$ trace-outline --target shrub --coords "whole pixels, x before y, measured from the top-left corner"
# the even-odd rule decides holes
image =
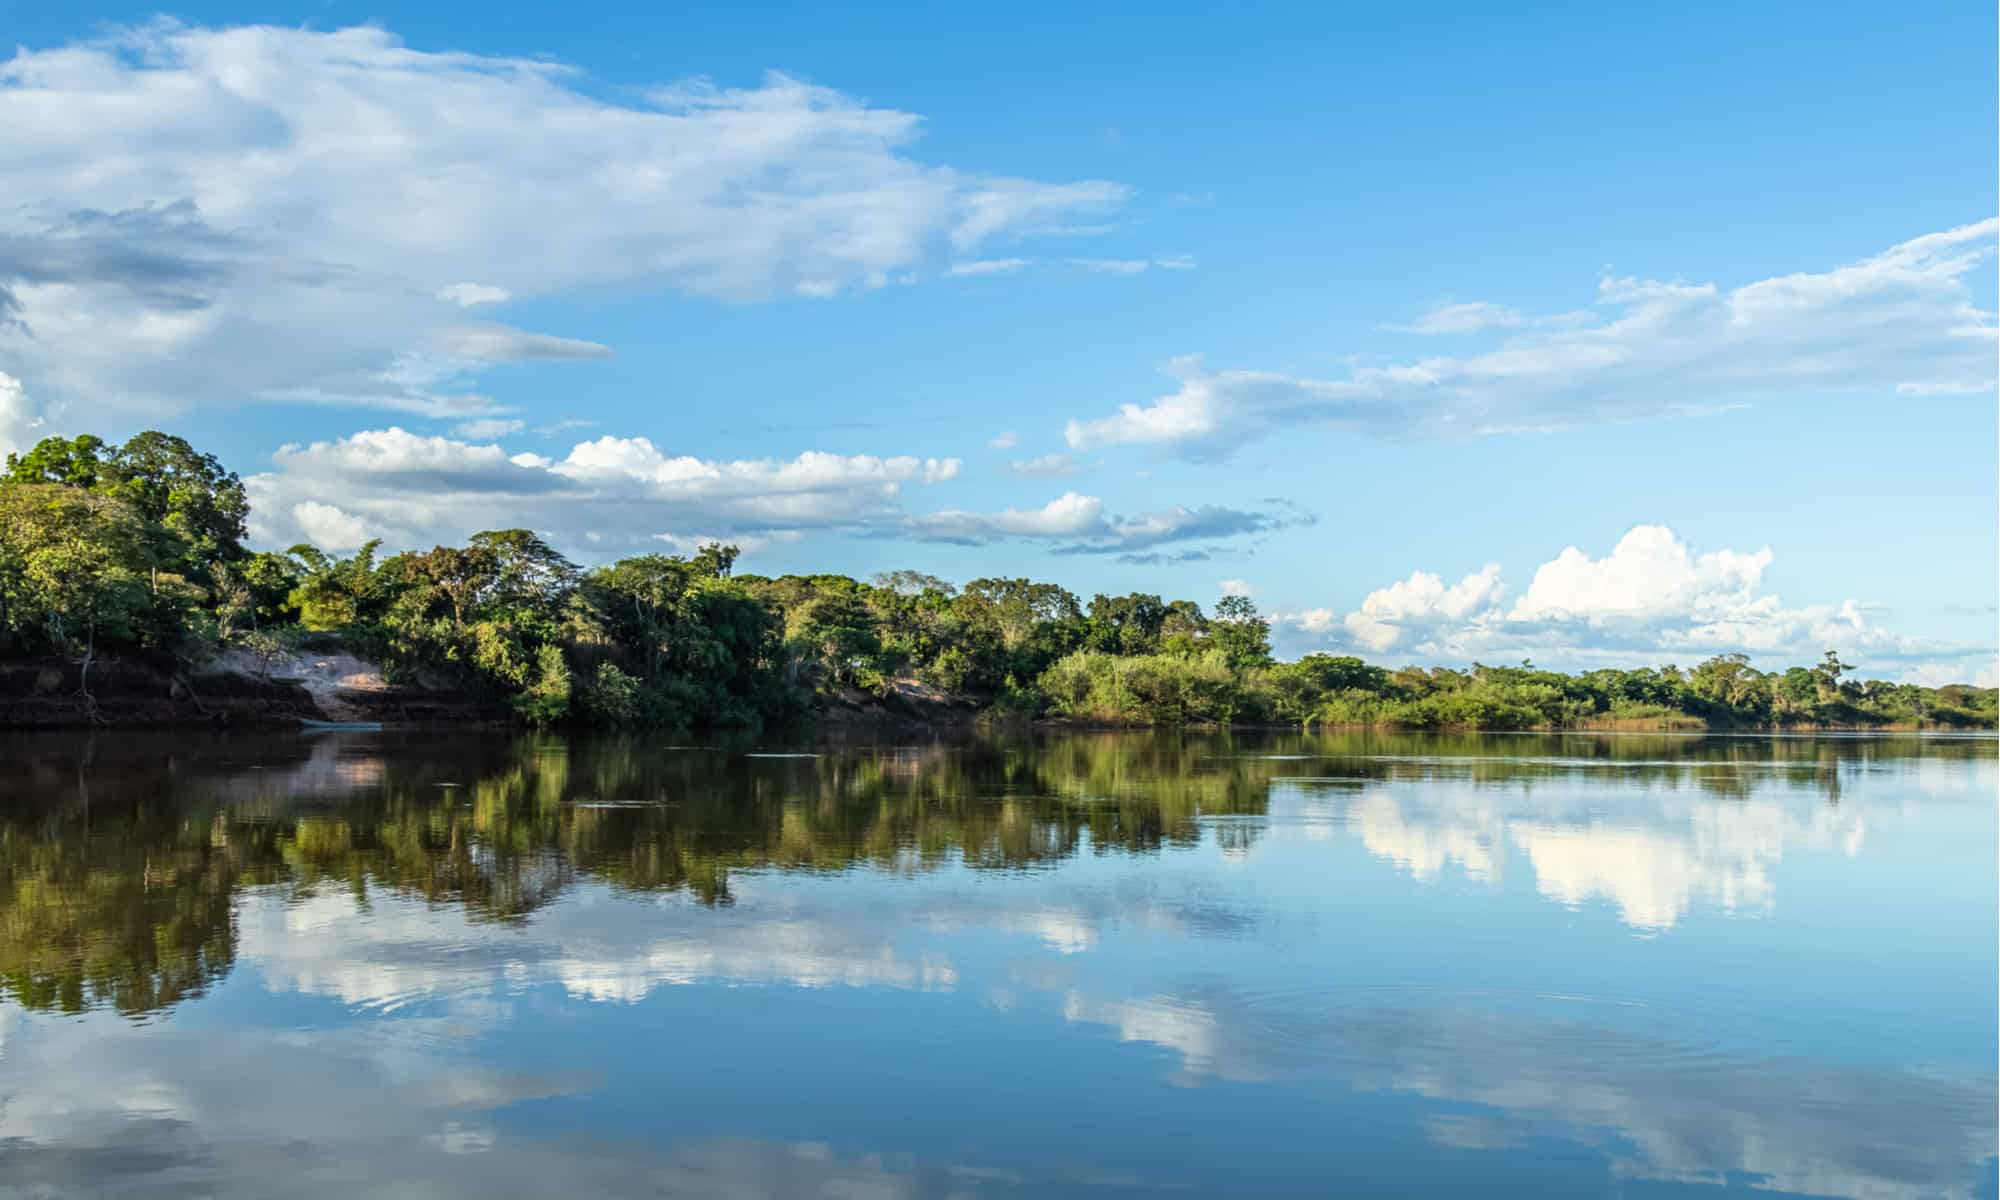
[[[609,725],[630,724],[640,716],[639,681],[608,661],[600,664],[577,698],[582,714],[594,723]]]
[[[523,719],[535,725],[547,725],[564,721],[571,714],[572,678],[561,648],[552,644],[545,644],[538,650],[534,682],[515,698],[514,707]]]

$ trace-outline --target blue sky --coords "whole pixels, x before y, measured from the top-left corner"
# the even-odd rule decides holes
[[[1964,6],[1687,6],[1653,13],[1543,4],[1498,28],[1472,7],[996,8],[989,13],[775,6],[715,13],[323,4],[20,11],[4,27],[19,49],[0,75],[1,160],[17,194],[1,211],[0,442],[158,426],[181,432],[256,480],[261,538],[425,544],[498,524],[531,524],[586,561],[722,535],[746,545],[746,569],[1032,574],[1089,593],[1140,589],[1202,599],[1247,586],[1291,650],[1346,649],[1386,661],[1686,662],[1739,647],[1772,664],[1837,647],[1875,672],[1935,680],[1991,675],[1995,587],[1994,14]]]

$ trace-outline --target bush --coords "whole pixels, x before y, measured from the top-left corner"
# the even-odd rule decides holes
[[[1051,711],[1073,718],[1116,723],[1148,723],[1227,722],[1268,708],[1267,698],[1252,692],[1220,651],[1212,650],[1191,655],[1159,654],[1122,657],[1095,651],[1076,651],[1053,663],[1036,682]]]
[[[300,647],[302,641],[298,627],[280,625],[247,631],[238,636],[237,643],[258,659],[260,676],[267,678],[273,664],[288,657]]]
[[[550,725],[566,720],[570,714],[572,690],[571,674],[561,649],[553,644],[545,644],[538,650],[534,682],[514,699],[515,711],[525,720],[534,725]]]
[[[613,726],[630,724],[640,716],[639,681],[608,661],[599,664],[594,674],[576,697],[581,714],[593,723]]]

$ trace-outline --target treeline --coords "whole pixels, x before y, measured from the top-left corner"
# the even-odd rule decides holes
[[[958,587],[920,572],[895,572],[866,583],[841,575],[765,577],[735,574],[736,548],[710,544],[691,556],[648,554],[585,570],[524,529],[481,532],[465,545],[381,556],[375,542],[344,558],[307,545],[255,553],[244,545],[249,507],[240,479],[180,438],[149,431],[115,447],[91,436],[45,439],[25,455],[10,455],[0,486],[0,655],[66,655],[87,665],[104,651],[164,657],[194,668],[230,651],[270,666],[300,647],[340,647],[382,663],[391,680],[453,688],[504,703],[530,724],[766,726],[800,720],[835,699],[900,704],[929,693],[989,714],[1123,724],[1215,722],[1498,729],[1771,725],[1995,724],[1996,690],[1858,681],[1832,650],[1815,666],[1762,673],[1740,655],[1721,655],[1686,671],[1674,666],[1568,674],[1522,666],[1388,670],[1353,657],[1318,654],[1282,664],[1272,658],[1268,623],[1246,597],[1225,596],[1206,613],[1198,603],[1138,593],[1082,599],[1059,586],[1015,578],[982,578]]]

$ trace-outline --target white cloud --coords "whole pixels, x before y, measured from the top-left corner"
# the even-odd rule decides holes
[[[1411,323],[1385,327],[1395,331],[1429,335],[1474,333],[1487,330],[1518,328],[1530,322],[1522,313],[1503,305],[1476,301],[1464,303],[1447,303],[1436,306]]]
[[[1069,454],[1059,452],[1013,462],[1008,467],[1014,475],[1030,478],[1052,478],[1074,475],[1077,471],[1077,466]]]
[[[1008,538],[1057,542],[1056,554],[1120,554],[1137,561],[1154,561],[1150,558],[1133,558],[1143,551],[1171,543],[1214,542],[1271,531],[1301,521],[1301,517],[1210,506],[1190,509],[1184,506],[1129,516],[1108,515],[1100,498],[1069,492],[1034,510],[1010,509],[995,513],[948,510],[910,518],[905,524],[909,535],[921,540],[973,545]],[[1206,557],[1205,552],[1195,551],[1193,557]]]
[[[1003,536],[1038,538],[1076,538],[1101,532],[1105,527],[1102,499],[1069,492],[1034,510],[1010,509],[996,513],[979,513],[956,510],[942,511],[913,519],[912,526],[921,538],[941,541],[980,542]]]
[[[1219,586],[1221,593],[1226,596],[1241,596],[1248,597],[1254,594],[1254,587],[1246,581],[1239,579],[1226,579],[1219,582]]]
[[[893,496],[896,485],[915,480],[933,484],[951,479],[959,471],[959,460],[902,456],[883,458],[867,455],[848,456],[809,451],[786,463],[769,460],[714,462],[683,455],[668,458],[645,437],[622,438],[606,436],[576,445],[565,460],[548,468],[553,474],[577,481],[636,481],[662,492],[696,491],[763,500],[790,495],[813,494],[859,486]]]
[[[1011,431],[1003,431],[988,441],[987,446],[992,449],[1005,451],[1017,447],[1021,440],[1017,432]]]
[[[1005,258],[1001,259],[976,260],[953,263],[946,272],[953,277],[964,277],[1000,273],[1012,273],[1030,265],[1034,260],[1025,258]]]
[[[1497,564],[1492,564],[1448,587],[1438,575],[1417,570],[1409,578],[1370,593],[1358,611],[1347,614],[1342,623],[1349,635],[1362,646],[1377,652],[1389,650],[1410,632],[1455,624],[1490,607],[1504,591]],[[1314,624],[1331,627],[1321,617]]]
[[[441,331],[438,343],[450,357],[481,363],[515,363],[534,360],[584,360],[610,358],[613,352],[609,347],[590,341],[533,333],[502,325],[490,324],[451,328]]]
[[[19,380],[0,370],[0,456],[27,450],[39,435],[42,419]]]
[[[2000,659],[1989,653],[1982,657],[1970,655],[1952,660],[1921,662],[1903,672],[1903,679],[1908,682],[1935,687],[1957,684],[1968,684],[1983,688],[2000,687]]]
[[[956,224],[951,231],[951,245],[963,251],[998,235],[1037,236],[1078,236],[1110,231],[1110,224],[1077,224],[1076,217],[1112,212],[1127,199],[1126,187],[1101,181],[1056,185],[1013,179],[983,178],[961,181],[969,185],[957,194]]]
[[[1412,656],[1458,662],[1532,659],[1550,666],[1629,665],[1638,660],[1690,662],[1721,653],[1744,652],[1766,668],[1815,661],[1829,647],[1874,674],[1973,677],[1992,666],[1993,650],[1900,635],[1875,625],[1857,600],[1786,608],[1779,596],[1762,590],[1762,575],[1773,558],[1771,550],[1696,552],[1668,528],[1644,524],[1629,531],[1600,559],[1572,545],[1539,566],[1527,591],[1510,606],[1497,564],[1447,586],[1439,575],[1423,571],[1367,595],[1358,609],[1344,614],[1324,606],[1280,615],[1280,623],[1311,638],[1380,655]]]
[[[1070,265],[1097,272],[1116,274],[1140,274],[1152,268],[1171,270],[1191,270],[1195,264],[1193,257],[1188,255],[1177,255],[1148,259],[1112,259],[1106,258],[1072,257],[1064,260]]]
[[[1992,251],[2000,220],[1991,219],[1903,243],[1873,257],[1830,270],[1765,279],[1734,288],[1622,278],[1602,279],[1596,301],[1603,318],[1581,322],[1571,313],[1533,321],[1496,305],[1458,305],[1430,314],[1431,331],[1537,325],[1483,353],[1356,369],[1343,379],[1312,379],[1265,371],[1206,369],[1196,357],[1175,358],[1166,368],[1179,387],[1148,405],[1124,404],[1113,415],[1069,421],[1066,431],[1071,448],[1143,443],[1192,460],[1221,458],[1243,443],[1279,428],[1316,424],[1385,436],[1471,437],[1681,414],[1801,393],[1868,390],[1923,395],[1989,391],[1995,382],[1996,314],[1978,306],[1964,276]]]
[[[1763,572],[1774,557],[1768,547],[1748,554],[1725,550],[1696,555],[1668,527],[1643,524],[1627,531],[1608,556],[1598,560],[1573,545],[1539,567],[1526,594],[1516,603],[1510,615],[1515,620],[1622,617],[1668,615],[1737,606],[1752,600]]]
[[[438,290],[439,298],[453,302],[462,307],[472,307],[483,304],[504,302],[511,298],[511,292],[506,288],[467,282],[448,284]]]
[[[566,551],[597,556],[720,540],[751,548],[791,541],[811,532],[840,532],[972,544],[1014,539],[1050,543],[1057,553],[1126,553],[1174,543],[1216,542],[1277,529],[1302,517],[1208,506],[1180,507],[1129,516],[1108,514],[1099,498],[1068,493],[1035,510],[910,512],[903,502],[905,487],[947,484],[962,470],[959,459],[807,452],[787,460],[713,460],[664,452],[647,438],[606,436],[577,443],[561,456],[508,452],[497,444],[423,435],[393,427],[276,451],[272,470],[245,479],[253,503],[251,539],[267,546],[310,540],[341,549],[380,536],[391,550],[457,540],[483,529],[523,525],[538,530]]]
[[[618,531],[602,549],[620,553],[644,546],[656,536],[697,529],[736,538],[801,530],[854,529],[901,520],[900,488],[949,480],[959,471],[958,459],[807,453],[788,460],[710,460],[664,453],[645,437],[603,437],[575,444],[566,455],[509,454],[496,444],[417,434],[393,426],[307,446],[285,446],[273,456],[273,470],[246,479],[253,503],[252,536],[261,543],[285,544],[313,534],[298,506],[310,502],[331,506],[397,548],[461,539],[481,529],[527,524],[572,545],[590,532]],[[321,513],[318,532],[356,527],[330,524]]]
[[[297,526],[307,540],[328,551],[348,551],[356,549],[370,539],[370,532],[365,522],[334,505],[315,501],[302,501],[292,507],[291,514]]]
[[[606,287],[655,288],[734,300],[825,296],[877,287],[939,260],[1101,219],[1122,205],[1127,189],[1101,180],[1063,183],[991,176],[914,157],[922,119],[774,73],[752,87],[669,86],[623,100],[556,62],[412,50],[384,29],[191,28],[164,21],[56,49],[21,49],[0,65],[0,168],[10,191],[0,224],[0,357],[55,417],[98,421],[113,410],[152,418],[223,396],[346,404],[464,417],[484,404],[457,398],[490,363],[602,356],[608,348],[549,332],[461,324],[468,306]]]
[[[776,543],[798,541],[801,535],[792,531],[775,531],[769,534],[686,534],[670,532],[653,535],[653,540],[663,543],[675,553],[687,556],[695,555],[704,546],[721,543],[735,545],[744,555],[753,555]],[[602,540],[601,535],[585,535],[593,544]]]

